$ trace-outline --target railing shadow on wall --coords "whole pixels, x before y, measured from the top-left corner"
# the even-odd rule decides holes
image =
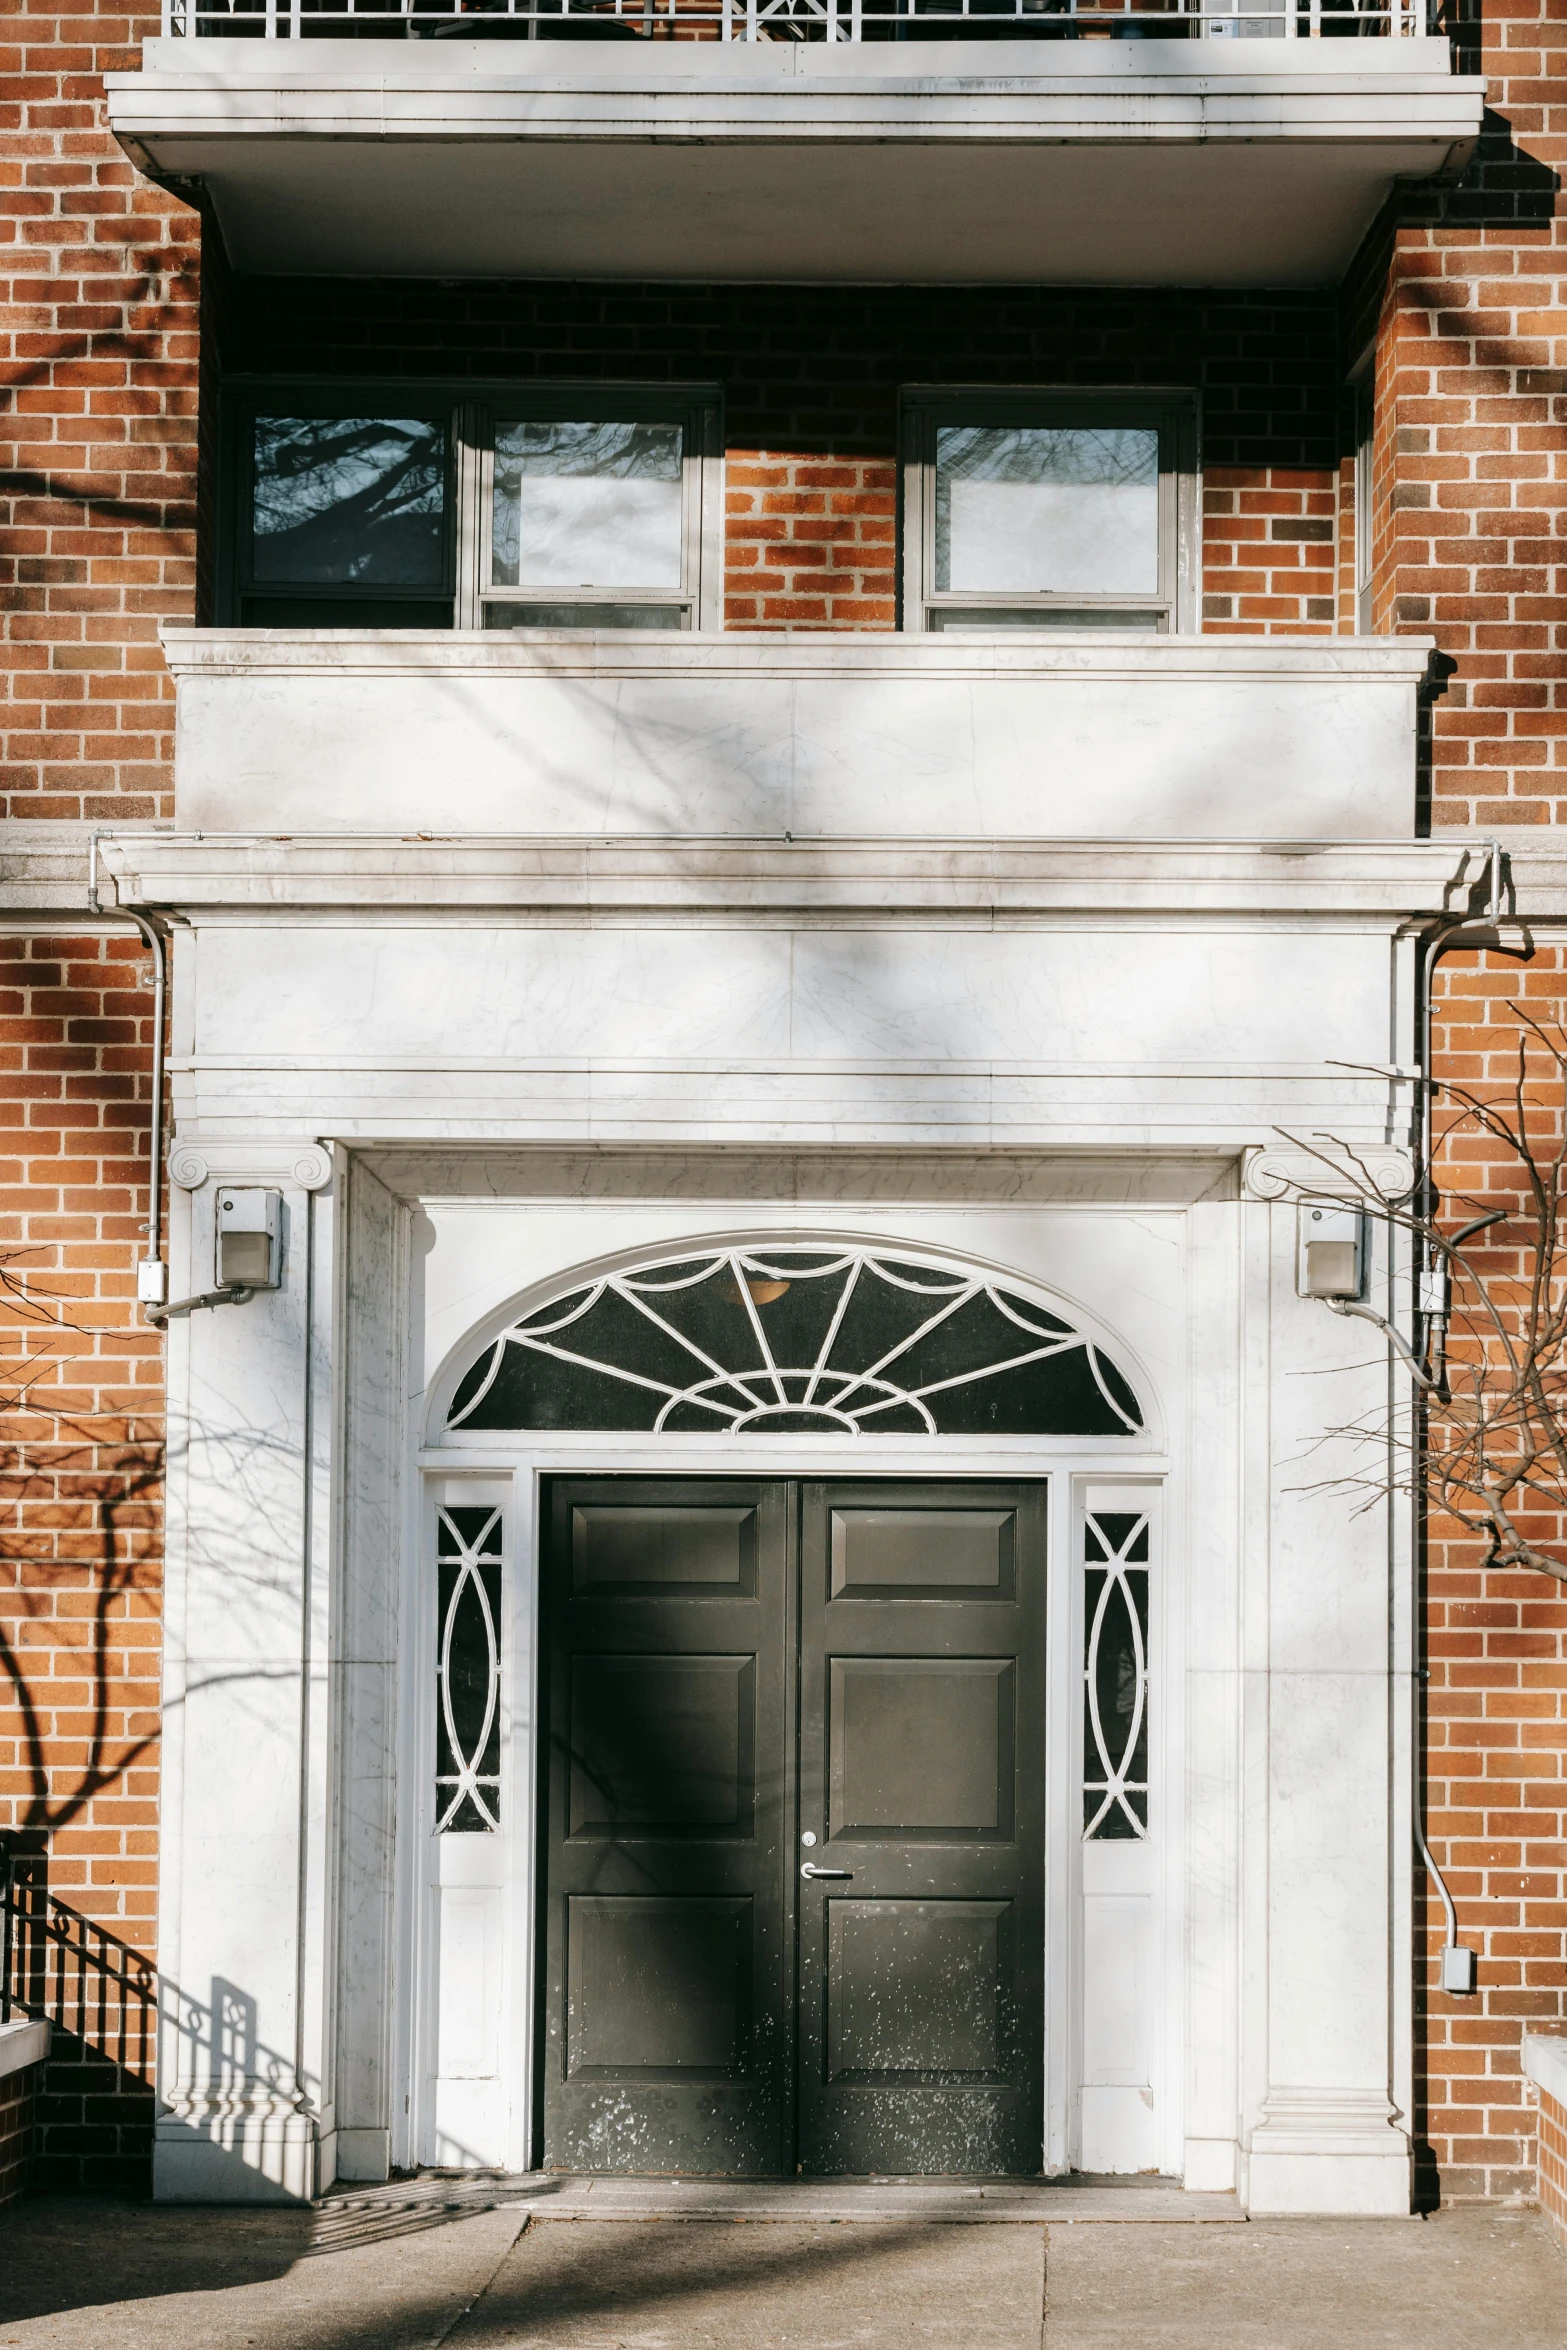
[[[35,2186],[144,2183],[153,2120],[157,1985],[154,1965],[144,1954],[49,1892],[47,1855],[21,1852],[0,1841],[0,2022],[21,2016],[48,2020],[53,2027],[42,2087],[35,2109],[32,2182]]]
[[[298,2114],[308,2126],[319,2109],[319,2084],[294,2059],[262,2039],[255,1996],[218,1976],[203,1999],[162,1977],[149,1957],[49,1891],[47,1854],[20,1852],[0,1838],[0,2022],[23,2017],[49,2020],[54,2030],[37,2119],[33,2185],[46,2187],[118,2183],[145,2186],[160,2074],[167,2086],[166,2109],[230,2154],[240,2167],[258,2168],[255,2122]],[[365,2220],[373,2235],[435,2225],[485,2206],[472,2198],[495,2173],[473,2150],[446,2140],[439,2169],[464,2174],[470,2184],[437,2205],[382,2206]],[[339,2215],[329,2239],[339,2247],[353,2227]],[[100,2148],[83,2168],[83,2133]]]
[[[49,2020],[53,2028],[35,2169],[49,2179],[49,2132],[66,2128],[103,2130],[112,2120],[103,2103],[110,2096],[120,2110],[111,2118],[151,2139],[161,2030],[164,2042],[162,2071],[174,2106],[196,2100],[202,2109],[202,2126],[240,2153],[247,2119],[263,2106],[270,2114],[315,2112],[317,2084],[302,2075],[294,2058],[265,2044],[260,2035],[257,2001],[224,1978],[214,1978],[206,2000],[160,1977],[151,1958],[50,1892],[47,1855],[19,1853],[0,1844],[0,1913],[3,1917],[0,2021],[17,2014]],[[91,2099],[92,2113],[70,2110],[82,2098]]]

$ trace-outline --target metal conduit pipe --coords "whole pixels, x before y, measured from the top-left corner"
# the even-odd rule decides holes
[[[138,1297],[150,1322],[158,1320],[167,1295],[167,1271],[162,1252],[163,1104],[165,1075],[165,1030],[167,987],[167,952],[165,936],[146,916],[131,908],[106,908],[100,903],[98,881],[98,847],[100,835],[95,830],[89,840],[88,906],[101,917],[126,919],[138,929],[153,959],[154,993],[150,1138],[149,1203],[146,1252],[138,1267]]]
[[[1520,960],[1532,959],[1533,946],[1509,947],[1498,936],[1503,915],[1504,872],[1502,843],[1493,839],[1483,844],[1487,860],[1484,913],[1453,916],[1426,937],[1421,951],[1417,1049],[1418,1083],[1416,1213],[1423,1223],[1433,1222],[1438,1204],[1434,1170],[1433,980],[1437,964],[1448,951],[1462,944],[1482,946]],[[1422,1458],[1427,1395],[1446,1393],[1445,1359],[1450,1287],[1447,1261],[1427,1245],[1423,1250],[1417,1292],[1420,1321],[1418,1359],[1402,1346],[1415,1374],[1415,1405],[1420,1414]],[[1413,1785],[1413,1834],[1418,1855],[1442,1902],[1447,1936],[1440,1963],[1440,1987],[1461,1995],[1475,1990],[1475,1954],[1459,1944],[1456,1905],[1431,1852],[1424,1828],[1422,1782],[1417,1760]],[[1502,1217],[1500,1211],[1466,1226],[1461,1238]]]
[[[161,1328],[171,1319],[215,1305],[246,1303],[254,1292],[245,1286],[231,1285],[171,1303],[167,1302],[168,1272],[162,1251],[163,1112],[167,986],[167,940],[152,921],[131,907],[104,908],[98,893],[98,832],[90,835],[88,901],[93,912],[103,918],[123,918],[136,926],[152,954],[154,970],[154,1022],[150,1132],[150,1197],[146,1253],[138,1265],[138,1297],[147,1324]]]

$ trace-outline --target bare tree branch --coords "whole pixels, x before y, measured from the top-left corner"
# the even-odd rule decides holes
[[[1486,1544],[1492,1565],[1527,1568],[1567,1584],[1567,1160],[1567,1036],[1516,1004],[1508,1006],[1518,1025],[1516,1064],[1507,1087],[1497,1095],[1445,1080],[1434,1090],[1449,1112],[1436,1150],[1478,1146],[1493,1163],[1487,1196],[1417,1194],[1411,1204],[1380,1189],[1354,1148],[1330,1135],[1287,1138],[1321,1164],[1340,1196],[1346,1188],[1385,1230],[1406,1236],[1420,1265],[1432,1278],[1412,1365],[1416,1400],[1404,1429],[1381,1415],[1327,1432],[1327,1437],[1374,1455],[1371,1465],[1337,1474],[1324,1482],[1371,1502],[1422,1485],[1427,1503]]]

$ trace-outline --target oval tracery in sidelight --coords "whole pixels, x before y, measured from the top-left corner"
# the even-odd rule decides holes
[[[653,1259],[576,1284],[527,1312],[484,1348],[457,1385],[445,1424],[451,1431],[618,1430],[665,1434],[735,1434],[1125,1437],[1144,1433],[1145,1415],[1131,1384],[1105,1350],[1044,1304],[982,1270],[905,1251],[792,1243],[737,1246]]]

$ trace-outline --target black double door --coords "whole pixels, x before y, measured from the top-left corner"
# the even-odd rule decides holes
[[[1035,2174],[1042,2168],[1045,1548],[1043,1489],[1030,1485],[570,1478],[549,1489],[543,1564],[547,1662],[540,2058],[545,2163],[564,2170],[708,2174]]]

